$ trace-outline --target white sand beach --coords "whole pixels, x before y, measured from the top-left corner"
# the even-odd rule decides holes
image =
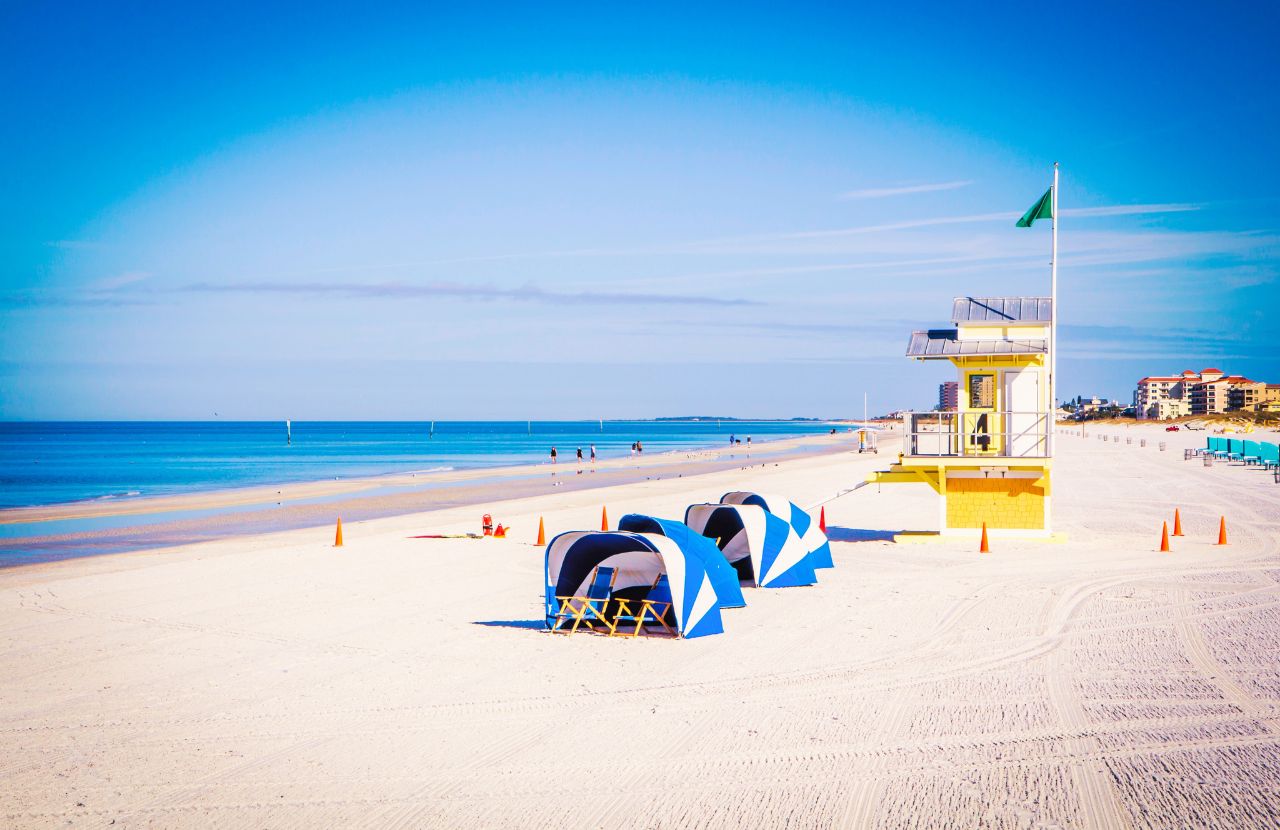
[[[898,451],[887,435],[878,456],[841,452],[702,473],[347,524],[341,549],[330,526],[0,571],[0,822],[9,827],[738,827],[742,826],[1063,828],[1276,827],[1280,820],[1280,488],[1261,470],[1183,461],[1181,447],[1203,444],[1204,434],[1136,427],[1103,429],[1133,444],[1063,434],[1055,467],[1054,521],[1065,542],[995,540],[988,556],[971,540],[895,545],[892,532],[934,527],[936,498],[925,486],[868,486],[839,497]],[[836,567],[816,587],[746,591],[748,607],[724,611],[724,635],[686,641],[552,635],[542,630],[542,550],[531,543],[540,515],[550,533],[599,527],[601,508],[679,518],[685,505],[736,488],[782,493],[806,508],[825,504]],[[510,540],[412,539],[412,535],[474,531],[482,511],[520,529]],[[1187,534],[1158,554],[1160,526],[1178,507]],[[1221,515],[1226,515],[1230,545],[1214,546]]]

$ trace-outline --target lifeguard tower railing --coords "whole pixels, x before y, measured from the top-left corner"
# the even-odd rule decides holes
[[[999,410],[904,412],[904,452],[905,456],[949,458],[1047,458],[1052,456],[1052,426],[1049,412]]]

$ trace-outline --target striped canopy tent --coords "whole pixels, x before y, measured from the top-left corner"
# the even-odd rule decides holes
[[[618,530],[666,536],[676,542],[687,556],[697,557],[705,568],[714,588],[721,608],[742,607],[745,603],[736,569],[728,563],[713,541],[697,533],[681,522],[653,517],[641,514],[626,514],[618,521]]]
[[[682,637],[690,638],[723,633],[718,598],[706,568],[697,556],[688,556],[674,540],[661,535],[614,531],[576,531],[559,534],[547,546],[545,556],[546,626],[554,627],[554,614],[558,608],[557,596],[584,596],[596,566],[611,567],[617,571],[612,596],[639,600],[644,597],[659,575],[667,574],[673,603],[668,621]],[[612,602],[604,615],[609,618],[616,610]],[[633,611],[639,603],[632,603]]]
[[[755,504],[789,522],[810,554],[810,562],[814,568],[833,568],[834,564],[827,536],[809,514],[793,502],[775,495],[766,495],[742,491],[725,493],[720,500],[724,504]]]
[[[686,509],[685,524],[697,533],[717,541],[717,546],[726,558],[738,571],[740,578],[759,587],[772,588],[814,584],[818,580],[808,559],[808,552],[788,522],[755,505],[696,504]]]

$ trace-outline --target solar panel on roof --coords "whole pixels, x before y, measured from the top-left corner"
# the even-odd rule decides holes
[[[957,329],[943,329],[939,330],[917,331],[912,333],[906,356],[911,357],[931,357],[1039,354],[1047,353],[1047,340],[1033,338],[1012,340],[998,339],[959,340]]]
[[[1035,297],[962,297],[954,299],[952,317],[953,323],[974,322],[1049,322],[1051,318],[1051,298]]]

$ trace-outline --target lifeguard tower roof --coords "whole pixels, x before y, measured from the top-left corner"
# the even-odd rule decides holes
[[[1052,321],[1052,299],[1045,297],[995,297],[989,298],[959,297],[954,299],[951,321],[957,325],[980,322],[1008,325],[1020,324],[1043,325]]]
[[[1051,322],[1052,300],[1044,297],[958,297],[953,300],[952,321],[958,328],[913,331],[906,356],[919,359],[948,359],[952,358],[1021,355],[1043,355],[1049,353],[1046,326]],[[1011,337],[1009,329],[1022,326],[1040,329],[1027,332],[1028,337]]]
[[[906,356],[921,359],[945,359],[961,356],[984,356],[1046,354],[1048,349],[1047,340],[1040,338],[1016,339],[960,339],[958,329],[936,329],[924,331],[913,331]]]

